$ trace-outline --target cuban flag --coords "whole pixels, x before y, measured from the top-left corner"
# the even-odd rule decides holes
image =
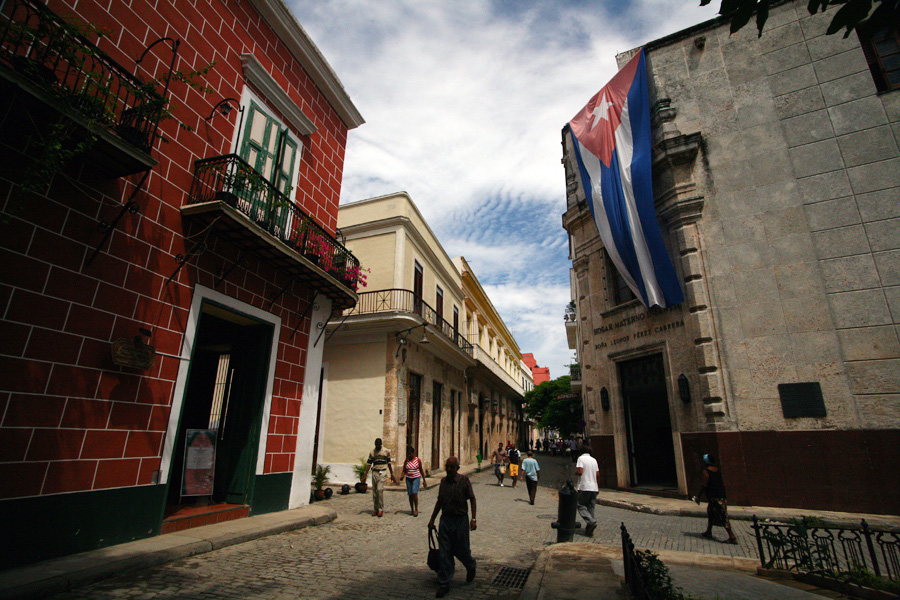
[[[682,302],[684,297],[670,258],[665,249],[655,212],[651,170],[651,135],[645,55],[642,48],[587,104],[569,123],[575,153],[585,194],[603,243],[612,261],[629,286],[647,307],[658,306],[665,307]]]

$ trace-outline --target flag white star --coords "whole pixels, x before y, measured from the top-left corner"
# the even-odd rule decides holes
[[[594,118],[591,127],[592,131],[596,127],[600,120],[608,120],[608,110],[615,105],[607,101],[607,96],[604,94],[599,103],[593,110],[592,114]]]

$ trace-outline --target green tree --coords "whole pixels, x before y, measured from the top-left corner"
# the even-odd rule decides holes
[[[848,37],[855,28],[868,23],[881,24],[885,26],[896,25],[900,20],[900,0],[874,0],[877,5],[873,11],[873,0],[871,0],[808,0],[807,9],[810,14],[826,10],[830,3],[843,5],[835,14],[827,30],[829,36],[845,28],[844,38]],[[744,27],[755,14],[758,33],[761,37],[769,12],[769,7],[774,0],[721,0],[719,14],[730,19],[730,29],[732,34]],[[704,6],[710,4],[712,0],[701,0],[700,5]]]
[[[542,383],[525,394],[526,412],[537,422],[539,427],[557,429],[562,437],[570,437],[581,432],[580,423],[584,417],[580,396],[558,398],[571,395],[570,376],[563,376],[556,379]]]

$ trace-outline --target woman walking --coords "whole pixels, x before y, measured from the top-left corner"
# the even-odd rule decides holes
[[[422,473],[422,466],[414,447],[410,445],[407,448],[406,460],[403,467],[402,476],[406,478],[406,483],[411,511],[414,517],[418,517],[418,495],[419,487],[427,488],[427,484]]]
[[[705,465],[703,472],[703,483],[697,494],[693,499],[699,505],[699,497],[706,491],[708,503],[707,514],[708,518],[707,529],[701,535],[706,538],[712,538],[712,526],[723,526],[730,537],[723,543],[737,544],[737,539],[731,527],[727,512],[726,490],[721,472],[713,455],[706,454],[702,457]]]

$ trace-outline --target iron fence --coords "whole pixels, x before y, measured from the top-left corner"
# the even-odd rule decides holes
[[[359,280],[359,263],[355,256],[274,185],[260,174],[238,155],[232,154],[196,160],[193,180],[187,203],[194,204],[221,200],[245,215],[260,227],[355,291]]]
[[[0,63],[31,83],[61,99],[93,123],[104,126],[138,148],[148,152],[167,101],[152,86],[143,82],[88,40],[79,30],[41,3],[34,0],[15,0],[4,4],[0,16]]]
[[[623,562],[626,586],[632,598],[636,600],[656,600],[647,585],[648,575],[644,570],[640,558],[623,522],[620,527],[621,531]]]
[[[808,520],[802,519],[793,523],[761,522],[754,516],[752,521],[762,568],[832,576],[858,569],[865,569],[879,576],[894,580],[900,579],[900,532],[870,529],[866,521],[862,519],[860,528],[827,527],[813,526]]]
[[[349,311],[349,314],[367,314],[383,312],[405,312],[418,315],[467,354],[473,357],[473,347],[456,328],[411,290],[393,288],[395,289],[390,289],[360,293],[355,307]]]

